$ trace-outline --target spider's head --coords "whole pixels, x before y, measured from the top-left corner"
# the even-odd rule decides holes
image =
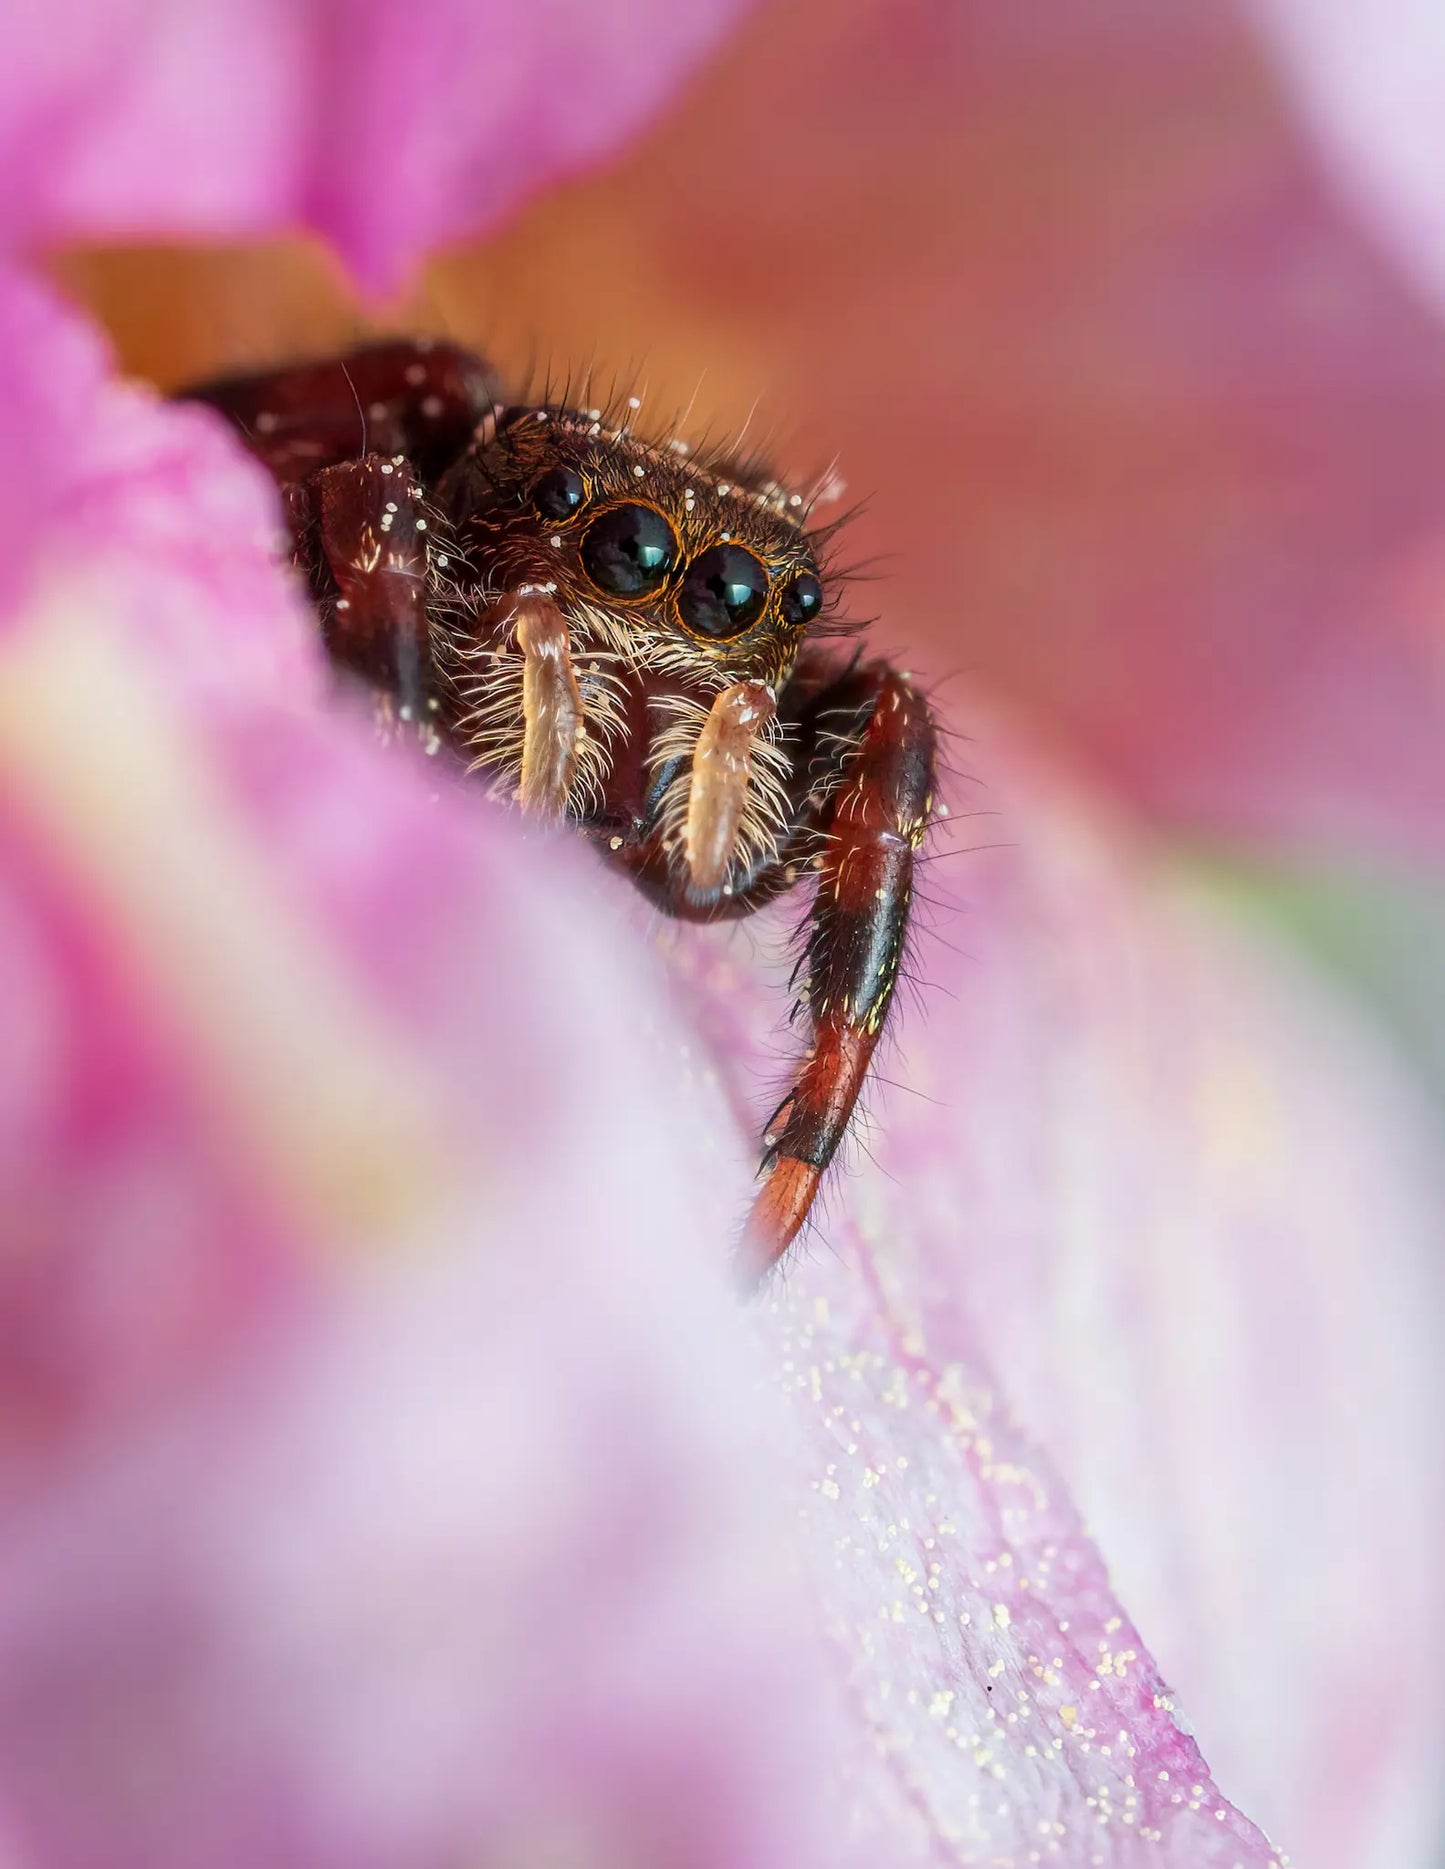
[[[437,660],[458,706],[450,728],[473,764],[490,771],[529,809],[608,825],[610,849],[660,836],[668,865],[693,903],[715,903],[751,865],[775,855],[790,812],[791,765],[778,700],[808,634],[826,621],[825,591],[803,501],[754,470],[740,470],[717,455],[699,460],[678,444],[647,441],[601,412],[545,405],[499,410],[438,488],[437,499],[471,569],[458,620],[433,630]]]
[[[778,687],[824,608],[824,588],[802,516],[802,499],[769,480],[742,477],[722,463],[693,460],[675,444],[648,443],[595,412],[548,407],[506,409],[454,477],[445,502],[498,600],[523,587],[546,591],[575,635],[606,647],[637,670],[710,693],[743,678]]]

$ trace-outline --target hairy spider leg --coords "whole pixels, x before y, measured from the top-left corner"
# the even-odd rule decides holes
[[[318,606],[324,639],[335,659],[395,698],[403,719],[425,722],[432,675],[428,643],[427,580],[431,559],[423,488],[467,447],[494,407],[491,373],[473,354],[449,343],[417,339],[373,343],[326,362],[231,376],[184,391],[185,398],[212,406],[230,420],[282,488],[296,553]]]
[[[914,858],[927,832],[934,801],[936,734],[928,704],[905,677],[884,663],[837,665],[816,651],[807,653],[778,699],[778,713],[796,755],[791,827],[777,854],[736,875],[731,893],[700,900],[668,857],[655,813],[620,841],[612,856],[659,907],[683,919],[707,921],[744,917],[782,893],[810,866],[818,878],[800,969],[807,977],[800,1004],[808,1013],[809,1045],[763,1139],[762,1180],[740,1246],[740,1267],[749,1283],[759,1280],[794,1240],[847,1129],[891,1005],[910,920]]]
[[[341,358],[260,372],[231,375],[181,391],[182,398],[210,405],[232,420],[249,447],[283,486],[302,480],[320,468],[372,453],[387,457],[405,455],[428,486],[467,446],[495,405],[495,382],[489,367],[474,354],[452,344],[424,339],[388,340],[359,347]]]
[[[744,1275],[757,1279],[779,1259],[797,1234],[846,1131],[891,1004],[906,942],[912,896],[914,860],[931,820],[935,766],[935,730],[927,704],[904,676],[884,663],[849,669],[820,698],[819,719],[836,725],[819,742],[819,756],[842,763],[842,778],[828,794],[815,864],[818,881],[809,921],[804,959],[810,1042],[764,1137],[763,1183],[749,1216],[740,1252]]]
[[[406,463],[372,454],[321,469],[287,491],[286,503],[299,561],[309,580],[327,646],[335,660],[394,697],[404,720],[424,722],[433,679],[428,634],[429,543],[421,487]]]

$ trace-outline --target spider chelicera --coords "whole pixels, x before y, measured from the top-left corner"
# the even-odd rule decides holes
[[[746,915],[805,877],[815,882],[800,973],[809,1040],[763,1139],[761,1179],[740,1252],[750,1274],[766,1271],[793,1241],[845,1133],[892,1001],[908,925],[915,859],[934,811],[935,731],[927,704],[902,672],[838,648],[839,625],[805,503],[753,465],[632,432],[632,409],[507,404],[486,365],[454,345],[422,339],[377,343],[325,362],[221,380],[184,393],[226,414],[281,486],[292,538],[333,659],[371,684],[394,719],[461,759],[530,812],[570,820],[664,912],[702,922]]]

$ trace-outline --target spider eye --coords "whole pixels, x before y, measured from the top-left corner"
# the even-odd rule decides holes
[[[724,640],[742,633],[761,615],[765,607],[769,585],[768,571],[752,553],[737,545],[725,542],[710,547],[692,562],[682,582],[678,597],[678,610],[683,622],[699,635]]]
[[[669,522],[653,508],[627,503],[604,512],[589,525],[581,547],[582,562],[593,582],[603,590],[618,596],[639,596],[660,588],[677,559],[677,539]]]
[[[531,498],[536,511],[547,519],[560,522],[571,518],[581,506],[585,498],[586,488],[581,476],[569,466],[559,465],[545,473],[532,489]]]
[[[781,607],[784,618],[788,623],[796,625],[805,623],[818,613],[823,600],[822,587],[817,577],[810,573],[805,572],[798,575],[783,593]]]

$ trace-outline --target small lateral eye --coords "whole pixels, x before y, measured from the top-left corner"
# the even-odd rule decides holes
[[[766,606],[770,574],[752,553],[734,543],[724,542],[710,547],[694,560],[684,576],[678,596],[678,613],[686,626],[701,636],[725,640],[741,633],[755,622]]]
[[[784,591],[781,602],[782,614],[787,622],[794,625],[804,624],[817,614],[823,602],[823,592],[819,580],[812,573],[804,572],[798,575]]]
[[[574,469],[561,464],[546,472],[532,488],[531,499],[537,512],[547,519],[560,522],[571,518],[585,501],[586,488],[581,476]]]
[[[677,560],[677,539],[669,522],[655,509],[637,504],[625,504],[605,511],[592,521],[583,539],[581,552],[583,563],[594,584],[613,595],[630,597],[648,594],[660,588]]]

